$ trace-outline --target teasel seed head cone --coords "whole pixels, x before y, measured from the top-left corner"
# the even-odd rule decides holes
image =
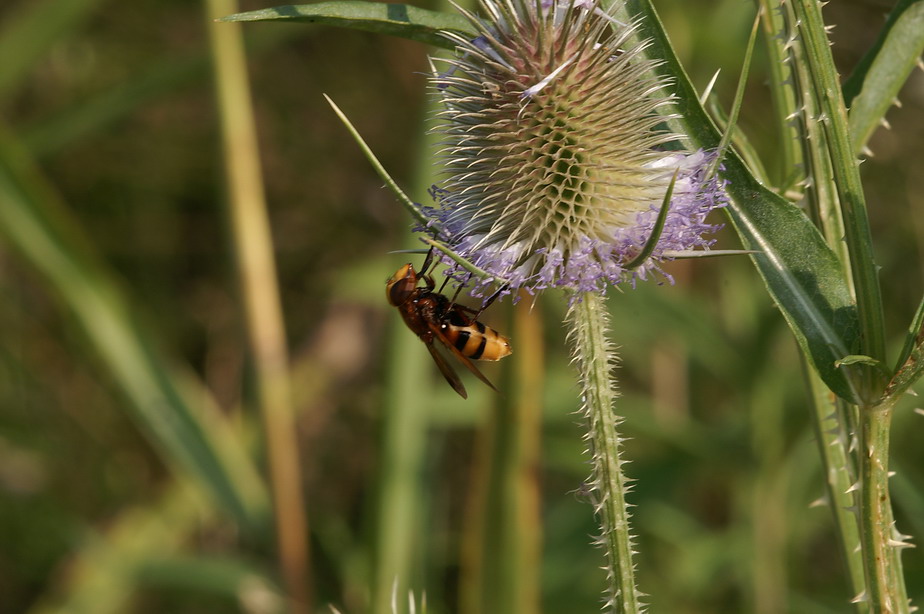
[[[439,206],[430,210],[442,231],[441,236],[453,249],[486,270],[510,282],[509,292],[521,287],[534,291],[561,286],[577,291],[598,291],[627,279],[646,278],[664,252],[709,245],[701,235],[716,228],[702,223],[706,213],[725,202],[720,183],[702,172],[711,157],[700,152],[667,152],[663,146],[678,137],[659,128],[666,118],[659,110],[670,101],[661,91],[667,82],[654,76],[653,63],[640,56],[644,43],[631,43],[634,27],[619,23],[594,2],[563,0],[538,3],[525,0],[480,0],[480,17],[463,11],[479,33],[473,40],[447,32],[457,45],[457,55],[430,81],[443,102],[434,128],[442,137],[440,160],[446,181],[434,192]],[[650,261],[630,272],[623,267],[643,249],[675,170],[678,176],[664,232]]]

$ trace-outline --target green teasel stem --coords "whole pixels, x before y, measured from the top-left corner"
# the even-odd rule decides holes
[[[861,409],[859,421],[860,446],[859,450],[860,480],[860,524],[863,543],[863,558],[867,587],[866,597],[871,614],[902,614],[911,611],[901,567],[900,554],[902,549],[909,546],[897,532],[892,512],[888,483],[889,475],[888,466],[889,432],[894,402],[890,400],[880,405]]]
[[[866,590],[860,532],[858,521],[859,495],[854,486],[857,482],[857,469],[850,452],[850,439],[853,435],[855,422],[852,418],[856,411],[856,407],[837,397],[824,383],[803,357],[803,371],[810,389],[813,414],[813,424],[825,478],[826,498],[835,522],[842,556],[846,566],[853,595],[862,595]],[[857,613],[866,614],[870,610],[866,601],[855,603]]]
[[[778,131],[780,157],[777,185],[782,194],[804,180],[803,155],[799,142],[800,128],[802,124],[802,116],[798,113],[799,105],[796,89],[793,85],[795,65],[792,61],[789,51],[789,25],[784,12],[778,1],[770,0],[759,0],[765,48],[769,60],[766,64],[769,78],[769,88],[774,105],[775,121]]]
[[[833,174],[844,222],[845,240],[849,250],[849,256],[861,326],[860,353],[885,363],[884,317],[863,190],[848,128],[847,114],[821,13],[820,3],[815,0],[795,0],[792,5],[796,16],[796,23],[804,45],[806,62],[819,104],[819,120],[828,139]],[[885,383],[874,369],[866,369],[866,401],[877,398]]]
[[[592,473],[589,492],[601,529],[598,544],[605,550],[609,595],[607,605],[611,611],[621,614],[635,614],[645,611],[639,601],[640,593],[635,584],[632,540],[629,527],[629,515],[625,498],[628,486],[619,455],[621,441],[617,428],[621,420],[613,411],[618,392],[612,372],[618,360],[613,344],[608,340],[608,314],[603,296],[593,292],[573,297],[566,318],[574,358],[579,374],[589,449],[592,460]]]
[[[789,84],[798,110],[791,110],[790,115],[797,128],[798,141],[801,145],[802,164],[798,167],[800,175],[797,182],[804,186],[805,209],[815,225],[822,232],[826,242],[838,257],[844,272],[844,278],[852,295],[856,296],[849,246],[843,239],[846,232],[839,202],[838,191],[829,151],[828,138],[822,124],[817,118],[821,115],[820,102],[816,94],[803,40],[795,35],[795,30],[798,19],[792,4],[787,4],[772,13],[781,21],[781,31],[777,39],[785,38],[788,57],[788,65],[791,69]]]

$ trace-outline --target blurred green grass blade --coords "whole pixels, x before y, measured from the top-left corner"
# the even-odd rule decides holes
[[[726,210],[745,248],[762,252],[751,257],[802,348],[829,387],[842,397],[853,400],[859,398],[856,371],[863,367],[835,368],[835,360],[856,352],[859,328],[856,307],[845,281],[840,263],[811,222],[799,209],[759,183],[733,151],[722,161],[725,168],[722,174],[729,182],[726,189],[734,201]],[[698,97],[672,49],[657,15],[647,0],[629,0],[620,18],[627,19],[642,15],[639,36],[651,40],[645,54],[665,62],[656,69],[673,80],[679,128],[696,146],[711,150],[718,146],[720,135],[698,101]]]
[[[454,49],[456,45],[438,33],[447,30],[465,33],[471,32],[471,25],[459,13],[445,13],[418,8],[412,5],[356,1],[325,2],[310,4],[280,6],[226,16],[219,21],[278,21],[314,23],[355,29],[402,37],[438,47]]]
[[[850,134],[854,153],[859,154],[864,148],[870,137],[883,119],[888,109],[895,101],[899,92],[924,52],[924,0],[900,0],[890,15],[876,42],[862,59],[843,86],[843,95],[849,110]]]
[[[76,101],[24,126],[17,126],[17,135],[35,156],[40,157],[56,152],[88,135],[101,131],[134,112],[145,103],[170,94],[189,84],[199,83],[210,75],[211,65],[206,48],[190,54],[159,59],[142,68],[134,70],[124,80],[94,94]],[[260,54],[304,34],[304,30],[285,28],[268,28],[254,33],[247,38],[249,54]]]
[[[213,513],[204,503],[196,488],[187,482],[175,482],[169,486],[158,501],[146,507],[131,508],[122,512],[112,521],[104,534],[89,534],[69,563],[70,573],[66,574],[59,585],[40,597],[27,614],[118,614],[131,611],[131,599],[137,587],[136,571],[138,565],[153,557],[163,557],[177,553]]]
[[[426,561],[431,546],[423,528],[428,526],[426,511],[432,503],[423,482],[428,450],[428,433],[433,424],[430,414],[434,405],[433,374],[436,369],[421,342],[407,327],[394,309],[389,309],[383,359],[385,372],[381,409],[381,442],[378,452],[376,505],[372,506],[371,522],[375,531],[372,564],[373,574],[369,612],[373,614],[402,614],[404,606],[392,609],[392,591],[403,597],[407,592],[424,584],[418,570],[427,568]],[[414,151],[414,177],[410,193],[425,193],[435,180],[434,167],[430,162],[437,147],[437,137],[423,130]],[[396,254],[382,261],[392,265],[378,277],[380,292],[384,292],[384,279],[409,259],[407,254]],[[400,234],[404,245],[419,245],[417,236],[410,230],[408,222],[415,216],[410,210],[411,219],[402,215],[400,224],[407,230]],[[436,98],[427,100],[427,112],[434,113]],[[384,167],[375,169],[382,176]]]
[[[503,362],[502,396],[492,395],[488,418],[480,420],[469,499],[466,532],[463,536],[463,545],[460,586],[461,612],[469,614],[516,614],[540,611],[540,575],[542,530],[539,482],[535,470],[540,464],[540,443],[542,431],[542,405],[545,379],[541,313],[539,309],[515,309],[508,319],[510,335],[516,342],[516,359]]]
[[[0,95],[1,98],[17,87],[24,77],[30,74],[38,60],[67,33],[77,28],[103,0],[20,0],[15,9],[6,9],[4,24],[0,34]]]
[[[173,555],[153,554],[145,557],[135,563],[135,580],[142,586],[177,589],[224,596],[241,602],[243,611],[251,610],[246,605],[260,603],[260,612],[268,614],[282,614],[285,610],[285,597],[278,587],[266,577],[265,572],[250,562],[239,558],[212,556],[200,556],[178,553]]]
[[[429,539],[423,530],[427,525],[426,510],[430,502],[422,481],[427,453],[427,435],[430,424],[428,413],[431,404],[434,366],[421,342],[403,323],[396,311],[390,315],[385,346],[389,350],[383,358],[385,365],[385,387],[381,412],[381,442],[378,453],[376,484],[377,488],[376,506],[372,506],[375,541],[373,552],[373,580],[371,602],[368,611],[373,614],[394,614],[391,605],[393,587],[397,584],[398,595],[404,595],[418,584],[416,570],[427,567],[416,556],[428,554]],[[395,269],[399,266],[397,259],[391,259]]]
[[[267,504],[265,488],[246,452],[242,440],[237,440],[202,384],[187,370],[169,360],[151,340],[151,332],[138,319],[107,268],[95,256],[52,189],[37,172],[25,151],[0,129],[0,239],[11,244],[40,275],[81,327],[104,367],[130,400],[126,407],[143,431],[147,433],[166,464],[195,478],[199,486],[209,492],[219,506],[250,530],[262,527]]]

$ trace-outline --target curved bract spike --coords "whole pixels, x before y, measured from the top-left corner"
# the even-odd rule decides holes
[[[351,134],[373,167],[402,204],[417,221],[439,232],[440,228],[439,223],[428,218],[421,206],[409,198],[392,178],[353,125],[339,107],[334,103],[330,97],[324,93],[324,97]]]

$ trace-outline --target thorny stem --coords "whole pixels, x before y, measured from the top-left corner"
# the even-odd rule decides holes
[[[851,447],[849,438],[856,432],[847,414],[854,406],[849,406],[828,389],[815,371],[803,359],[803,369],[811,395],[815,433],[826,480],[827,500],[832,511],[839,539],[839,543],[848,573],[853,595],[862,595],[865,591],[864,566],[858,517],[860,494],[854,486],[857,482],[857,468],[849,451]],[[867,602],[857,602],[856,607],[857,614],[866,614],[870,611]]]
[[[860,517],[861,533],[864,544],[863,555],[870,611],[874,614],[906,614],[910,609],[899,557],[901,549],[908,546],[895,529],[888,487],[888,465],[889,431],[893,409],[891,400],[879,406],[860,408],[860,475],[862,487],[860,501]]]
[[[587,434],[592,461],[592,474],[590,482],[590,494],[601,529],[598,544],[606,551],[609,597],[607,604],[611,611],[621,614],[637,614],[643,611],[635,581],[632,559],[633,549],[629,526],[629,516],[625,499],[627,480],[621,470],[622,463],[619,457],[620,438],[617,429],[621,419],[612,411],[617,393],[616,382],[612,375],[617,359],[615,349],[607,338],[608,318],[604,299],[600,294],[588,292],[573,300],[566,316],[574,359],[579,372]]]

